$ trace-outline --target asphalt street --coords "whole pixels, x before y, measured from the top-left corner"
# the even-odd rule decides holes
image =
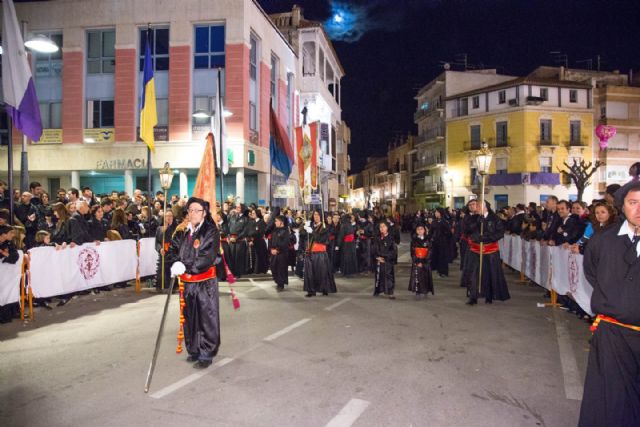
[[[177,355],[178,297],[172,298],[158,363],[149,394],[144,394],[144,384],[166,296],[147,290],[137,295],[132,288],[82,296],[53,311],[37,309],[35,321],[0,325],[0,425],[5,426],[352,426],[573,426],[577,425],[590,334],[587,323],[559,309],[538,307],[544,301],[542,288],[517,283],[518,276],[506,269],[512,300],[468,307],[464,290],[458,286],[459,266],[456,260],[447,279],[435,276],[435,294],[419,300],[408,291],[408,244],[402,243],[396,274],[396,301],[372,296],[373,278],[368,274],[349,279],[337,276],[338,294],[305,299],[301,280],[292,276],[287,291],[278,294],[269,277],[244,277],[235,285],[242,305],[234,312],[227,285],[221,285],[222,346],[213,366],[203,371],[194,370],[184,354]]]

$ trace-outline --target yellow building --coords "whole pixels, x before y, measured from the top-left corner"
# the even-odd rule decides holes
[[[454,207],[461,207],[471,198],[478,195],[480,181],[475,169],[474,157],[482,142],[487,142],[494,155],[490,173],[487,179],[486,199],[495,207],[532,202],[541,203],[549,195],[555,195],[562,199],[576,198],[577,191],[574,185],[570,185],[559,172],[566,160],[570,165],[574,159],[591,161],[593,157],[593,127],[592,86],[586,83],[535,78],[528,76],[448,97],[446,103],[446,140],[447,144],[446,177]],[[585,190],[584,200],[590,201],[594,190],[590,187]]]

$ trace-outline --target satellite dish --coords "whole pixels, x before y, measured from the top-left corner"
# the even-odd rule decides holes
[[[450,70],[451,66],[449,63],[444,63],[443,66],[444,70]]]

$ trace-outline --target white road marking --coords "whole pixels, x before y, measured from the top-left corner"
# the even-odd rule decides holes
[[[351,298],[345,298],[340,301],[339,301],[332,305],[325,308],[323,309],[327,311],[332,311],[333,309],[338,307],[343,304],[351,300]]]
[[[559,348],[559,351],[564,381],[565,395],[567,399],[578,400],[582,400],[583,390],[583,386],[578,368],[574,351],[572,346],[570,333],[564,323],[559,319],[554,309],[553,314]]]
[[[253,286],[256,286],[245,293],[250,293],[259,290],[267,290],[271,288],[269,285],[255,281],[252,277],[249,280]]]
[[[349,401],[340,411],[325,427],[350,427],[360,416],[370,404],[370,402],[363,400],[354,398]]]
[[[224,358],[212,365],[210,369],[200,371],[190,375],[158,391],[150,396],[151,397],[157,399],[164,397],[193,382],[197,380],[211,372],[216,369],[226,365],[234,360],[233,358]]]
[[[311,320],[311,318],[306,318],[284,328],[279,331],[274,333],[263,339],[263,341],[272,341],[289,332],[303,325]]]

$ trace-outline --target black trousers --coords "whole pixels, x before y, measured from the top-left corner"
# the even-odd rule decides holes
[[[278,253],[277,255],[271,255],[270,267],[273,279],[278,287],[282,288],[284,285],[288,285],[288,257],[289,259],[288,251]]]
[[[220,344],[219,296],[217,279],[209,279],[201,282],[185,283],[185,302],[184,315],[185,319],[184,332],[186,349],[191,356],[196,356],[199,360],[210,361],[217,355]]]

